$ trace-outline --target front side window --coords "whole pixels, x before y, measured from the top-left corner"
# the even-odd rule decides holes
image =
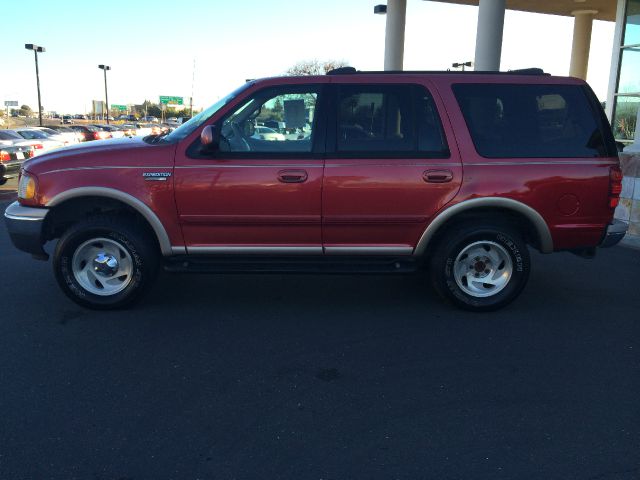
[[[582,87],[577,85],[525,85],[503,84],[457,84],[452,87],[464,117],[477,152],[482,156],[489,158],[571,158],[608,156],[610,150],[603,135],[602,126],[596,113]]]
[[[265,153],[311,153],[314,135],[315,116],[318,99],[318,88],[306,86],[291,86],[265,89],[257,93],[226,117],[222,122],[221,131],[220,151],[246,153],[254,152]]]
[[[431,153],[437,156],[449,155],[439,117],[431,96],[423,87],[416,85],[343,85],[339,87],[337,113],[337,151],[367,154],[384,152],[388,155],[416,154],[420,152]]]

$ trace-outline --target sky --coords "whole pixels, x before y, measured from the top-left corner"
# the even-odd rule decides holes
[[[236,88],[249,78],[279,75],[298,62],[306,60],[342,60],[361,70],[383,70],[385,16],[373,14],[373,7],[384,0],[333,0],[311,1],[289,0],[189,0],[183,1],[113,0],[97,4],[77,1],[25,0],[2,2],[3,18],[16,20],[2,22],[0,29],[0,101],[16,100],[37,110],[37,94],[33,53],[24,49],[26,42],[46,47],[46,52],[38,55],[43,110],[61,113],[89,113],[92,100],[104,100],[104,74],[97,64],[108,64],[109,104],[140,104],[146,99],[157,102],[160,95],[183,96],[187,104],[193,88],[194,105],[198,108],[207,106]],[[445,70],[453,63],[474,60],[477,7],[418,0],[408,0],[405,41],[404,68],[416,70]],[[539,66],[553,75],[568,75],[573,25],[572,18],[506,11],[501,70]],[[611,60],[614,23],[594,21],[592,36],[588,81],[600,99],[605,101]]]

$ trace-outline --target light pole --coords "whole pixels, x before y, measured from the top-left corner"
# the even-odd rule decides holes
[[[37,85],[38,101],[39,123],[40,126],[43,126],[42,117],[42,112],[41,99],[39,78],[38,57],[38,53],[42,53],[46,51],[44,47],[38,46],[34,44],[25,44],[25,48],[28,50],[33,50],[35,57],[35,62]]]
[[[109,106],[108,102],[107,83],[107,76],[106,74],[108,70],[112,70],[110,66],[100,64],[102,65],[97,66],[104,71],[105,96],[106,121],[107,124],[109,124]],[[104,116],[104,111],[103,114]]]

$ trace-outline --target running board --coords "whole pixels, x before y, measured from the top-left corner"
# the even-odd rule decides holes
[[[181,255],[166,258],[164,268],[167,272],[215,273],[282,273],[303,274],[307,273],[316,274],[359,274],[410,273],[418,270],[420,264],[412,257],[367,257],[359,256],[355,257],[293,256],[280,257],[268,256],[210,256]]]

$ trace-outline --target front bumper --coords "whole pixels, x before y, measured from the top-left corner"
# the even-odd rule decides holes
[[[614,219],[611,224],[607,226],[604,236],[599,246],[603,248],[610,247],[615,245],[619,243],[625,235],[628,229],[628,224],[622,221]]]
[[[4,212],[5,221],[10,237],[15,247],[21,250],[32,254],[35,258],[47,260],[49,255],[43,250],[43,227],[44,221],[49,209],[41,208],[25,207],[14,201]]]

